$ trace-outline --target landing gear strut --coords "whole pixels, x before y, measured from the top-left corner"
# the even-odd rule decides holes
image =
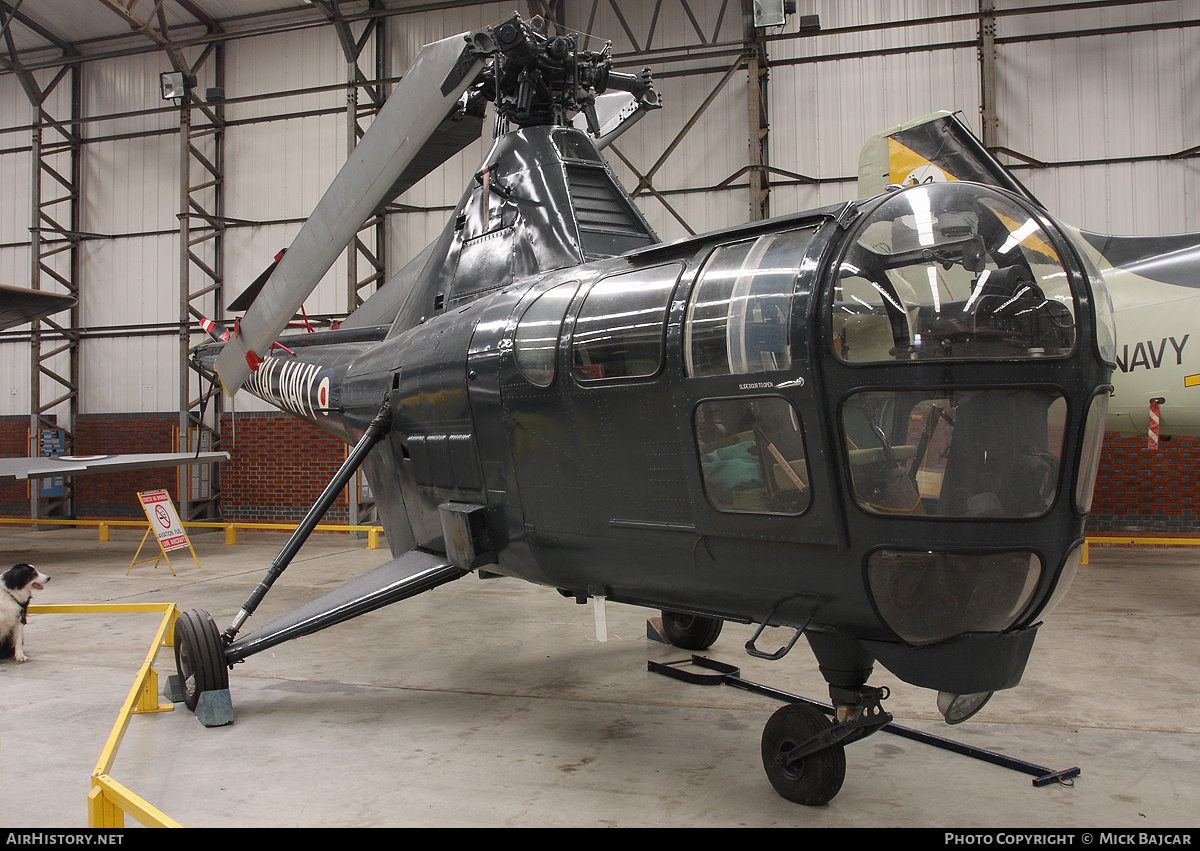
[[[238,633],[377,442],[387,434],[392,420],[387,399],[334,477],[306,515],[239,612],[231,626],[222,633],[208,613],[198,609],[183,611],[175,625],[175,650],[176,664],[186,706],[194,712],[204,691],[228,690],[230,666],[282,642],[313,633],[468,575],[468,571],[439,554],[412,549],[240,638]]]

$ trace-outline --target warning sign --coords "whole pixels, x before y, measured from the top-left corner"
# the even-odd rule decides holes
[[[160,549],[159,555],[153,559],[155,568],[161,559],[166,558],[171,574],[175,573],[168,554],[169,551],[186,548],[190,551],[198,569],[200,565],[167,490],[156,490],[137,494],[149,523],[149,527],[142,539],[130,565],[130,571],[134,565],[147,563],[150,559],[139,561],[138,558],[147,539],[153,532]]]
[[[189,541],[168,492],[164,490],[146,492],[139,492],[138,496],[160,546],[164,552],[189,547]]]

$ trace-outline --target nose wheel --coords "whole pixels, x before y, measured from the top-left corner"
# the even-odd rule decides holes
[[[773,786],[781,796],[796,803],[812,806],[828,803],[840,790],[846,774],[845,745],[866,737],[888,725],[893,717],[880,706],[889,693],[888,689],[864,685],[854,687],[829,686],[838,722],[831,721],[819,707],[805,702],[790,703],[774,713],[765,726],[762,739],[762,757],[765,770]]]
[[[229,688],[228,669],[224,653],[225,645],[216,624],[208,613],[202,610],[188,610],[181,613],[176,620],[174,630],[174,655],[185,704],[189,710],[196,710],[201,692],[223,690]]]
[[[833,743],[833,723],[817,708],[801,703],[793,703],[780,708],[769,719],[763,731],[761,748],[763,765],[768,778],[779,795],[792,802],[810,806],[825,805],[839,793],[846,775],[845,747],[840,743]]]

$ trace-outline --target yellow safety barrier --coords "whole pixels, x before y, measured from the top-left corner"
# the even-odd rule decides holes
[[[1122,545],[1149,546],[1185,546],[1200,545],[1200,537],[1172,537],[1104,535],[1088,535],[1087,540],[1089,544],[1109,545],[1113,544]]]
[[[173,711],[174,704],[159,702],[158,675],[153,666],[160,649],[174,646],[174,625],[178,612],[175,603],[149,603],[151,604],[31,605],[29,611],[36,614],[69,613],[122,613],[163,612],[163,617],[145,661],[138,673],[92,774],[91,789],[87,797],[89,828],[124,828],[124,814],[128,814],[147,827],[176,827],[180,825],[115,780],[110,775],[117,752],[133,714]]]
[[[1200,537],[1174,537],[1101,535],[1089,535],[1085,540],[1082,564],[1089,564],[1089,548],[1093,545],[1169,546],[1200,546]]]
[[[0,524],[15,525],[33,525],[98,526],[99,541],[106,542],[110,540],[110,527],[149,527],[146,520],[104,520],[0,518]],[[255,531],[294,531],[299,524],[255,522],[196,521],[182,524],[186,528],[212,528],[225,530],[225,544],[234,546],[237,542],[236,529]],[[318,524],[313,531],[322,532],[367,532],[367,549],[379,549],[383,527],[371,525]]]

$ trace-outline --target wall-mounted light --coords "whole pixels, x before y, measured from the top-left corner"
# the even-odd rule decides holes
[[[784,25],[785,21],[787,3],[783,0],[754,0],[753,11],[754,26],[758,28],[776,27]],[[793,2],[791,11],[795,12],[795,6]]]
[[[787,17],[797,14],[797,0],[753,0],[752,8],[753,16],[753,25],[757,28],[767,28],[780,27],[785,25]],[[820,30],[819,15],[800,15],[799,32],[814,32]]]
[[[162,99],[178,101],[186,97],[188,93],[196,84],[196,77],[180,71],[160,72],[160,90]]]

